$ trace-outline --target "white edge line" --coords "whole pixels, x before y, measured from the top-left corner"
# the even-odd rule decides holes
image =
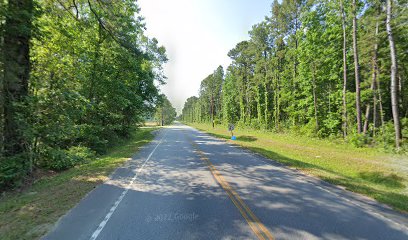
[[[104,219],[99,225],[97,229],[95,230],[90,238],[90,240],[96,240],[99,235],[115,211],[129,190],[130,186],[133,184],[136,179],[138,175],[143,169],[146,164],[152,156],[155,151],[162,142],[167,132],[166,132],[156,146],[148,156],[146,160],[145,160],[140,168],[139,168],[134,176],[125,188],[121,194],[110,209]]]

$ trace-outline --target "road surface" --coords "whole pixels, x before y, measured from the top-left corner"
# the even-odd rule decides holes
[[[157,131],[155,140],[146,146],[125,165],[114,172],[109,180],[92,191],[74,208],[58,221],[54,228],[44,239],[67,240],[79,239],[88,240],[97,239],[104,240],[127,239],[226,239],[379,239],[383,240],[408,239],[408,219],[406,215],[399,214],[371,200],[330,185],[238,147],[216,139],[195,129],[179,124]]]

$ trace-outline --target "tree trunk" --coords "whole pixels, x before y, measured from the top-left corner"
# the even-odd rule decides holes
[[[275,101],[275,110],[274,114],[275,122],[275,128],[278,132],[279,128],[279,122],[280,110],[279,89],[279,78],[278,74],[277,74],[275,82],[275,95],[274,93]]]
[[[369,121],[371,109],[371,105],[368,103],[366,107],[365,118],[364,124],[363,127],[363,133],[365,134],[367,133]],[[375,96],[374,92],[375,86],[375,80],[376,76],[373,76],[372,83],[371,81],[371,86],[370,88],[373,93],[371,93]],[[374,72],[373,75],[375,75]],[[374,96],[373,98],[375,98]]]
[[[316,128],[316,133],[317,133],[319,129],[319,125],[317,109],[317,102],[316,87],[315,70],[315,66],[313,63],[312,76],[312,81],[313,86],[312,90],[313,92],[314,108],[314,112]]]
[[[264,68],[264,78],[263,82],[264,92],[264,118],[265,128],[269,128],[268,125],[269,124],[268,117],[269,113],[268,112],[269,103],[268,90],[268,71],[266,63],[267,61],[267,53],[268,52],[264,51],[264,61],[265,59]]]
[[[261,100],[260,86],[259,83],[256,89],[257,91],[257,98],[256,96],[257,106],[257,111],[258,123],[261,125],[263,121],[262,113]]]
[[[213,93],[211,96],[211,119],[213,129],[215,127],[214,124],[214,102]]]
[[[378,102],[380,113],[381,129],[383,128],[384,124],[384,112],[382,102],[382,97],[381,88],[379,80],[378,76],[377,78],[376,79],[376,83],[377,91],[376,91],[378,95]],[[381,75],[379,74],[379,70],[377,67],[377,76]]]
[[[25,144],[21,125],[18,121],[19,116],[22,112],[21,108],[21,104],[23,104],[28,93],[28,85],[30,68],[29,49],[29,44],[31,36],[31,28],[33,5],[32,0],[14,0],[8,2],[8,13],[5,24],[4,41],[4,82],[3,86],[4,90],[4,128],[3,132],[4,146],[4,153],[6,157],[25,152]]]
[[[373,96],[373,121],[374,127],[375,129],[376,117],[376,96],[376,91],[377,71],[377,61],[378,43],[377,39],[379,26],[378,19],[378,15],[377,17],[375,31],[375,36],[374,49],[372,63],[372,80],[370,89],[371,89]],[[363,130],[364,134],[366,134],[367,133],[370,115],[370,108],[371,108],[370,104],[367,104],[367,106],[365,116],[365,120]],[[372,130],[375,131],[375,130],[376,129]]]
[[[360,85],[360,79],[359,62],[358,57],[357,36],[357,13],[356,0],[353,0],[353,50],[354,56],[355,74],[356,94],[356,106],[357,126],[357,132],[360,134],[362,131],[361,110]]]
[[[269,106],[268,100],[269,102],[268,95],[268,91],[267,87],[266,78],[263,84],[264,84],[264,106],[265,104],[264,109],[264,117],[265,127],[268,128],[268,123],[269,125],[268,118],[268,114],[269,116],[268,109],[268,104]]]
[[[398,99],[400,104],[401,104],[402,109],[399,111],[403,111],[404,108],[402,104],[404,103],[404,97],[405,97],[402,91],[403,82],[402,79],[400,71],[398,71],[398,93],[399,99]],[[404,116],[403,114],[402,118]]]
[[[0,159],[3,155],[4,147],[4,143],[3,139],[4,135],[3,133],[4,127],[4,75],[3,70],[4,68],[3,63],[4,57],[0,59]],[[4,42],[3,33],[1,30],[0,35],[0,55],[3,55],[3,49]],[[2,22],[0,22],[0,28],[4,27]]]
[[[296,52],[294,59],[294,77],[293,82],[294,82],[297,76],[297,71],[298,59],[297,54],[298,46],[298,41],[297,32],[299,27],[298,13],[298,9],[299,9],[296,3],[295,18],[295,31],[293,35],[295,39],[295,54]]]
[[[163,107],[161,107],[161,126],[164,126],[164,114]]]
[[[246,112],[247,120],[248,120],[247,124],[250,125],[252,117],[251,106],[250,92],[249,90],[250,88],[250,84],[248,80],[247,79],[246,88]]]
[[[100,62],[100,58],[99,60],[101,45],[105,39],[103,35],[103,29],[100,23],[98,26],[98,37],[95,48],[93,65],[92,70],[92,72],[90,76],[90,83],[89,88],[88,99],[92,102],[94,101],[95,95],[95,84],[97,80],[97,74],[98,76],[97,69],[98,63]]]
[[[392,112],[394,124],[395,136],[395,140],[396,148],[399,149],[401,140],[402,139],[401,132],[399,114],[398,90],[397,69],[398,69],[397,64],[395,45],[392,33],[391,20],[392,8],[392,4],[391,0],[387,0],[387,11],[386,26],[388,37],[390,49],[391,65],[391,96]]]
[[[343,0],[340,0],[341,17],[342,21],[343,41],[343,82],[342,101],[343,107],[342,111],[343,129],[343,137],[347,137],[347,127],[348,129],[347,122],[348,122],[347,115],[347,100],[346,96],[347,90],[347,49],[346,28],[346,24],[344,8],[343,4]]]
[[[377,96],[376,89],[377,87],[375,83],[374,87],[373,100],[373,136],[376,136],[377,120]]]
[[[240,101],[240,119],[244,124],[246,119],[245,116],[245,107],[244,100],[243,89],[241,89],[240,96],[239,95]]]

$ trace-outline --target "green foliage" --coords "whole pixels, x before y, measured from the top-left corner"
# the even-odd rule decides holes
[[[2,194],[0,202],[0,239],[4,240],[27,239],[39,239],[50,230],[55,223],[62,216],[79,202],[83,197],[97,186],[105,181],[114,170],[121,165],[144,145],[151,141],[155,136],[151,133],[157,128],[143,128],[131,133],[129,138],[120,140],[114,147],[110,148],[106,155],[99,156],[97,160],[89,162],[62,172],[52,173],[49,171],[37,170],[35,174],[44,176],[21,189],[23,191],[7,192]]]
[[[177,114],[176,110],[164,94],[162,94],[161,96],[160,94],[160,99],[157,104],[156,106],[155,119],[159,126],[160,125],[170,125],[175,119]]]
[[[47,148],[41,149],[39,153],[40,157],[39,162],[39,166],[48,169],[55,170],[59,171],[68,169],[77,165],[85,163],[95,157],[95,153],[89,149],[85,147],[74,146],[66,150],[59,149],[53,148]]]
[[[394,127],[392,122],[388,122],[380,129],[379,130],[379,134],[373,137],[375,142],[377,142],[377,144],[381,146],[387,151],[391,152],[395,152],[395,138]],[[403,136],[408,136],[408,118],[404,118],[402,119],[401,120],[401,124],[403,131]],[[402,148],[398,151],[401,153],[408,153],[408,144],[406,139],[405,138],[405,142],[402,143]]]
[[[369,136],[362,134],[355,133],[351,135],[349,135],[348,140],[353,146],[358,147],[360,148],[365,146],[369,143],[371,142],[371,138]]]
[[[227,54],[233,61],[228,67],[221,85],[221,94],[217,101],[221,101],[221,110],[217,109],[216,114],[221,113],[222,124],[235,123],[238,128],[247,128],[269,130],[276,132],[291,132],[312,137],[336,139],[343,137],[344,127],[348,135],[343,138],[355,146],[361,147],[366,145],[392,149],[395,145],[395,134],[392,121],[390,85],[390,53],[384,21],[385,17],[383,2],[373,1],[364,2],[360,1],[357,7],[359,61],[361,76],[361,89],[363,120],[367,121],[367,128],[364,135],[355,134],[357,128],[356,119],[356,93],[352,39],[352,7],[350,1],[343,1],[345,19],[346,85],[343,93],[343,36],[342,11],[338,0],[307,1],[303,0],[273,1],[270,15],[263,21],[253,26],[249,33],[251,39],[237,43]],[[397,50],[401,88],[400,99],[402,116],[408,115],[407,78],[407,46],[405,39],[408,33],[407,28],[402,27],[408,18],[403,11],[405,4],[394,0],[393,21]],[[184,106],[181,117],[185,122],[202,123],[211,121],[211,96],[215,96],[213,90],[218,91],[218,86],[214,89],[210,83],[214,77],[214,73],[202,80],[199,96],[188,98]],[[402,119],[402,130],[405,137],[402,148],[407,147],[406,138],[408,130],[406,120]],[[376,34],[377,22],[380,28]],[[343,95],[346,102],[343,108]],[[374,46],[378,42],[378,49]],[[343,117],[344,110],[347,116]]]
[[[108,147],[123,138],[127,138],[132,131],[144,121],[145,117],[154,113],[156,104],[160,97],[157,86],[165,83],[161,65],[167,61],[165,48],[160,46],[157,40],[146,37],[144,23],[139,13],[140,9],[135,1],[122,0],[120,4],[113,4],[109,1],[89,1],[77,0],[72,2],[62,1],[39,0],[36,4],[39,14],[33,20],[35,34],[31,40],[30,51],[31,68],[28,86],[28,94],[24,99],[24,103],[11,103],[19,113],[13,120],[22,136],[25,154],[32,157],[13,162],[14,156],[8,156],[0,166],[0,181],[12,182],[25,176],[35,167],[63,170],[84,162],[92,155],[104,153]],[[3,14],[12,14],[0,9],[0,32],[2,35]],[[3,116],[0,110],[0,126],[3,127]],[[0,59],[0,77],[4,70]],[[0,1],[1,6],[8,4]]]
[[[408,194],[406,187],[408,184],[405,167],[408,156],[385,153],[376,149],[368,147],[355,148],[348,143],[338,139],[321,139],[289,134],[274,133],[270,131],[256,131],[244,126],[245,127],[235,129],[234,134],[237,138],[233,143],[249,149],[281,163],[295,168],[320,178],[325,181],[338,185],[344,186],[348,190],[360,193],[369,196],[394,208],[404,212],[408,211],[408,204],[407,206]],[[212,128],[210,124],[191,123],[190,125],[202,131],[208,132],[216,137],[228,140],[230,138],[230,134],[225,126]]]
[[[341,117],[338,114],[334,113],[329,113],[329,114],[326,119],[323,120],[323,125],[321,129],[319,129],[318,135],[321,137],[338,136],[340,135],[339,130],[340,132],[341,119],[340,121]]]
[[[4,158],[0,158],[0,189],[4,189],[13,188],[20,186],[22,183],[22,179],[27,171],[28,167],[26,162],[27,156],[26,154],[18,154],[20,155],[15,155],[11,157]]]
[[[312,118],[307,124],[302,125],[299,129],[298,133],[300,133],[300,135],[304,135],[308,137],[316,137],[316,133],[317,131],[315,123],[315,119]]]
[[[259,130],[261,127],[259,122],[258,119],[251,119],[250,122],[249,127],[250,125],[250,128],[257,130]]]

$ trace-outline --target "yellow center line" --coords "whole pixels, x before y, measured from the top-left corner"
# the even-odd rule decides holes
[[[241,214],[247,222],[252,230],[257,236],[260,239],[265,239],[262,235],[258,229],[258,228],[254,222],[249,217],[246,211],[241,207],[239,202],[235,199],[234,194],[230,191],[230,187],[223,182],[223,179],[222,181],[213,170],[211,165],[210,164],[212,163],[208,163],[208,160],[202,158],[202,160],[206,161],[209,166],[211,172],[215,178],[216,180],[222,187],[226,192],[233,203],[237,208],[240,212]]]
[[[245,203],[238,194],[229,184],[223,177],[211,162],[205,155],[202,151],[198,150],[197,144],[192,141],[194,147],[196,151],[199,155],[201,160],[205,161],[215,179],[221,186],[226,192],[230,199],[240,212],[252,230],[258,238],[263,240],[265,239],[272,240],[274,239],[272,235],[267,228],[266,228]]]

